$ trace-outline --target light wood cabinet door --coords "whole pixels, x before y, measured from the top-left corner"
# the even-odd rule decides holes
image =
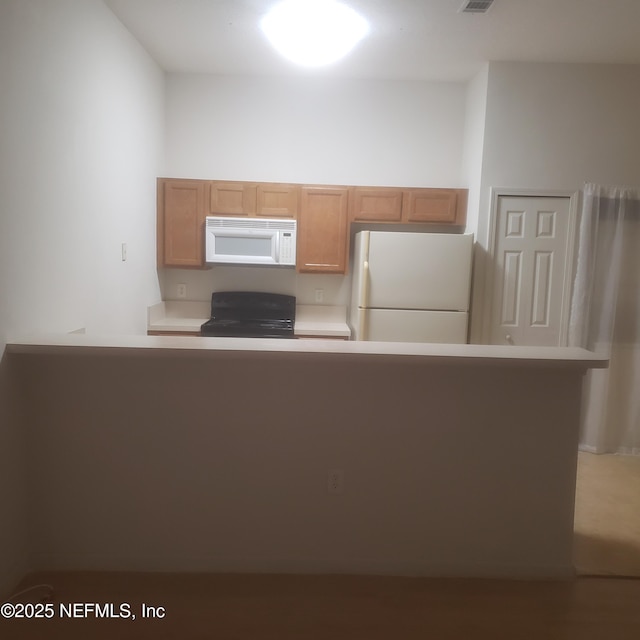
[[[202,267],[204,258],[204,231],[206,182],[197,180],[171,180],[159,180],[158,191],[158,260],[159,266],[192,267]]]
[[[210,183],[210,200],[209,209],[211,215],[220,216],[246,216],[255,215],[256,209],[256,201],[257,189],[256,184],[243,182],[230,182],[214,181]]]
[[[401,222],[402,214],[403,190],[398,188],[374,187],[355,187],[352,194],[350,219],[355,222]]]
[[[271,183],[261,183],[257,185],[257,197],[256,216],[265,217],[267,218],[272,217],[296,218],[298,213],[299,197],[299,189],[298,185]]]
[[[404,190],[402,222],[413,223],[437,223],[463,225],[466,219],[466,190],[421,188]]]
[[[301,273],[324,273],[345,274],[347,269],[348,229],[348,209],[349,189],[345,187],[315,187],[307,186],[301,188],[301,201],[298,228],[297,267]]]

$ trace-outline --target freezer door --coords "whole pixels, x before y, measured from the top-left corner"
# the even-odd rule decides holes
[[[473,237],[468,234],[413,233],[406,232],[370,232],[368,258],[368,308],[411,309],[468,311],[470,290]]]
[[[356,338],[374,341],[409,342],[422,342],[457,344],[463,344],[467,342],[468,312],[452,312],[401,310],[370,309],[365,312],[364,333]]]

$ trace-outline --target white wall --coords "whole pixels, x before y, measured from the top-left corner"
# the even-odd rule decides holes
[[[349,302],[350,290],[350,278],[339,275],[315,274],[299,274],[294,269],[286,268],[215,266],[211,270],[193,271],[182,269],[162,269],[162,284],[165,300],[177,300],[177,289],[179,284],[187,284],[187,299],[201,301],[210,300],[212,292],[237,289],[278,293],[296,296],[297,304],[315,304],[315,289],[323,289],[323,303],[346,306]]]
[[[638,185],[640,178],[640,128],[637,123],[640,110],[640,65],[598,65],[500,62],[489,64],[487,103],[477,239],[482,247],[488,247],[490,195],[491,186],[538,190],[564,190],[575,192],[586,182]],[[482,258],[482,251],[478,251],[481,262],[476,261],[471,337],[473,341],[480,341],[483,317],[485,264]]]
[[[516,63],[491,63],[489,75],[483,185],[522,187],[535,186],[542,189],[579,189],[586,180],[606,184],[637,184],[640,166],[640,128],[636,125],[640,108],[640,65],[591,65]]]
[[[344,184],[460,187],[465,101],[465,86],[461,83],[393,82],[388,81],[260,78],[170,74],[167,79],[167,172],[174,177]]]
[[[164,74],[100,0],[4,0],[0,5],[0,286],[0,355],[9,338],[33,331],[67,332],[84,326],[89,332],[143,333],[146,328],[146,306],[160,299],[155,263],[155,177],[163,172]],[[20,491],[22,469],[17,465],[20,428],[18,410],[11,406],[10,373],[5,374],[0,382],[0,479],[0,503],[14,507],[4,512],[0,536],[0,592],[24,569],[24,557],[17,552],[25,539],[21,504],[15,504],[13,494]],[[128,244],[128,261],[121,262],[121,242]]]
[[[451,187],[466,187],[461,176],[465,118],[465,86],[461,83],[435,83],[396,81],[260,78],[172,74],[167,77],[167,175],[171,177],[309,183]],[[190,291],[210,293],[218,284],[219,270],[204,273],[166,274],[163,295],[168,299],[175,297],[174,286],[177,277],[187,284]],[[276,287],[310,302],[318,277],[298,276],[293,285],[285,274],[268,276]],[[348,284],[343,277],[335,277],[327,286],[326,303],[346,304]],[[237,270],[224,276],[225,287],[260,288],[260,281],[247,280],[248,271]]]
[[[2,232],[0,236],[2,265],[0,286],[8,301],[0,321],[3,340],[8,335],[45,328],[59,332],[84,327],[91,331],[142,332],[145,327],[145,303],[155,301],[159,295],[154,266],[155,197],[154,180],[162,168],[160,161],[163,145],[163,74],[101,1],[59,0],[55,2],[11,0],[3,3],[2,72],[2,143],[0,204]],[[128,262],[121,262],[121,242],[128,243]]]

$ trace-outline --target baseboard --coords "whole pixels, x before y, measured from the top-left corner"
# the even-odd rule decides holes
[[[580,452],[581,451],[596,454],[598,453],[597,448],[589,445],[584,444],[580,444],[578,448]]]
[[[592,447],[588,445],[584,444],[579,444],[579,451],[587,452],[598,455],[608,454],[609,455],[617,455],[640,456],[640,448],[634,447],[621,447],[614,451],[599,451],[596,447]]]
[[[312,575],[370,575],[387,576],[516,579],[571,579],[577,574],[572,564],[547,565],[480,563],[446,563],[391,561],[383,561],[368,559],[335,559],[331,560],[307,558],[249,558],[175,557],[171,558],[86,556],[49,554],[37,554],[32,557],[33,566],[39,571],[105,571],[128,572],[203,573],[289,574]]]

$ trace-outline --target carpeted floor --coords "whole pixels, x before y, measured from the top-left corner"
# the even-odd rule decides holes
[[[54,587],[50,607],[52,618],[0,619],[0,638],[11,640],[407,640],[637,640],[640,627],[640,579],[586,578],[556,581],[530,581],[327,576],[214,575],[105,573],[44,573],[30,576],[23,584],[51,583]],[[114,617],[97,616],[91,603],[114,604]],[[77,603],[72,616],[59,607]],[[142,615],[151,606],[160,616]]]
[[[601,455],[579,452],[578,463],[575,520],[575,539],[574,562],[579,575],[607,575],[640,577],[640,456]]]

